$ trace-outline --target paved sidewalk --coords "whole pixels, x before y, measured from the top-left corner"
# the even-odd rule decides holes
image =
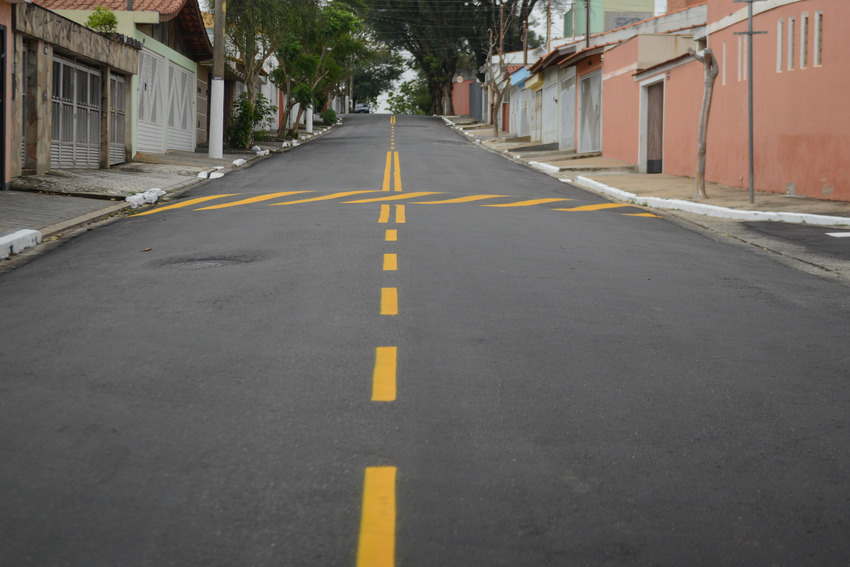
[[[37,244],[43,240],[110,217],[132,208],[126,198],[155,188],[165,192],[164,199],[211,177],[217,177],[269,155],[289,151],[290,147],[260,145],[261,151],[228,153],[221,159],[212,159],[205,153],[182,151],[170,151],[164,154],[137,153],[134,161],[107,169],[69,170],[57,170],[42,175],[22,176],[12,180],[9,191],[0,191],[0,261]],[[318,128],[310,139],[320,136],[332,128]]]
[[[445,117],[446,123],[481,145],[506,157],[526,164],[562,180],[603,194],[612,199],[643,205],[653,208],[675,210],[733,220],[763,220],[850,228],[850,202],[834,201],[756,191],[753,204],[749,203],[749,190],[712,183],[706,183],[707,200],[694,200],[694,179],[666,174],[639,174],[633,165],[601,157],[598,153],[585,156],[566,151],[554,150],[538,150],[540,143],[532,143],[526,138],[493,139],[493,126],[482,126],[466,120],[455,121],[455,117]]]

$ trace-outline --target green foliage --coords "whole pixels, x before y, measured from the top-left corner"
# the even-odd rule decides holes
[[[108,34],[117,32],[118,21],[116,16],[109,7],[99,5],[89,17],[86,23],[86,26],[100,33]]]
[[[328,109],[320,113],[320,116],[323,122],[328,125],[333,125],[337,123],[338,119],[336,112],[332,109]]]
[[[416,79],[403,82],[399,87],[398,92],[391,92],[388,97],[388,104],[392,113],[397,114],[427,114],[430,110],[432,106],[432,100],[429,91],[427,81],[421,77]]]
[[[231,112],[226,136],[230,147],[243,149],[248,148],[252,145],[256,138],[255,130],[259,124],[270,119],[277,113],[277,107],[269,104],[263,95],[257,95],[254,104],[249,100],[247,92],[243,92],[239,96]]]
[[[357,102],[373,102],[383,93],[391,89],[393,82],[400,78],[403,71],[404,61],[401,56],[386,49],[377,48],[371,49],[357,60],[353,72],[353,99]]]

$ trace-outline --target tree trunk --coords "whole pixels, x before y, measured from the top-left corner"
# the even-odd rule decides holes
[[[706,48],[701,55],[689,50],[690,54],[704,65],[704,94],[700,116],[698,139],[697,166],[695,177],[694,200],[708,199],[705,189],[706,148],[707,150],[706,138],[714,85],[718,72],[717,63],[710,48]]]

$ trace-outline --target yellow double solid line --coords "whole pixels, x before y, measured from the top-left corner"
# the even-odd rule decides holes
[[[402,188],[400,169],[399,155],[397,151],[388,151],[386,161],[382,189],[384,191],[391,191],[391,181],[394,187],[394,191],[401,192]]]

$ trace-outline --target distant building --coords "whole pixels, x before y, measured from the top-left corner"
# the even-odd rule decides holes
[[[589,0],[590,6],[590,31],[592,35],[624,27],[640,21],[652,18],[655,14],[655,0]],[[571,8],[564,16],[564,37],[584,36],[587,19],[585,0],[574,0]]]

